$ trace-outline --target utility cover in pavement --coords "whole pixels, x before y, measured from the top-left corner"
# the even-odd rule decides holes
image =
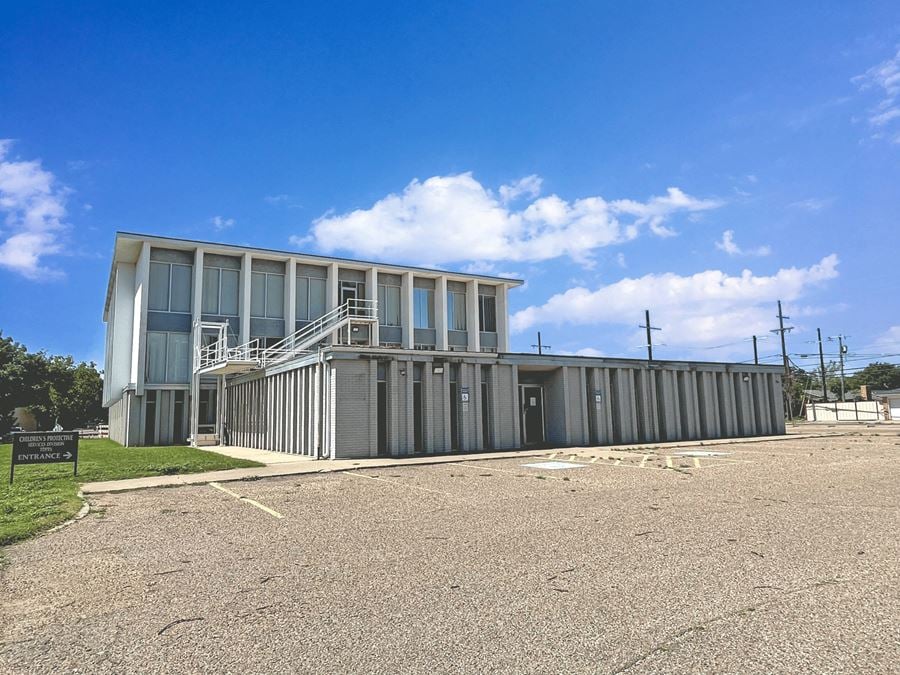
[[[674,454],[679,456],[694,457],[710,457],[727,456],[731,454],[731,453],[709,451],[683,451],[674,453]]]
[[[536,463],[524,464],[522,466],[527,468],[531,468],[551,470],[556,470],[578,468],[583,468],[584,465],[575,463],[556,461],[548,461],[544,462],[540,462]]]

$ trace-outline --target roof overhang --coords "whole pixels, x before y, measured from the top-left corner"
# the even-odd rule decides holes
[[[411,271],[422,277],[436,278],[442,276],[454,281],[481,280],[496,285],[505,285],[511,288],[523,285],[524,281],[520,279],[486,275],[472,274],[434,268],[401,265],[375,261],[367,261],[318,255],[292,251],[245,246],[199,240],[181,239],[155,235],[118,231],[115,240],[103,316],[104,321],[108,320],[109,305],[111,300],[116,265],[120,263],[133,264],[137,262],[143,243],[148,242],[152,246],[163,248],[189,250],[200,248],[209,253],[235,256],[250,253],[256,258],[278,260],[290,257],[302,263],[324,265],[336,263],[345,268],[365,270],[374,266],[387,272],[400,274]]]

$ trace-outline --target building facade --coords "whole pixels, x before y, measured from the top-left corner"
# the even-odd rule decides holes
[[[523,282],[516,280],[125,233],[117,234],[104,315],[107,328],[104,403],[110,410],[110,437],[127,445],[224,443],[327,458],[502,449],[544,445],[569,446],[779,434],[785,432],[780,369],[773,366],[530,355],[509,353],[508,292]]]

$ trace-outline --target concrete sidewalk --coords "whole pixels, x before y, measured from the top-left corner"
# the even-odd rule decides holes
[[[268,451],[225,446],[215,448],[217,453],[266,463],[266,466],[188,474],[157,476],[87,483],[81,487],[82,494],[108,493],[159,487],[173,487],[214,482],[225,482],[279,476],[335,472],[359,469],[450,463],[475,460],[503,459],[513,457],[539,457],[559,454],[572,455],[588,452],[633,452],[640,451],[658,454],[663,450],[722,445],[744,444],[834,436],[835,432],[823,434],[805,434],[789,433],[785,435],[745,438],[717,439],[685,442],[576,447],[528,450],[467,453],[335,460],[287,459],[294,456]]]

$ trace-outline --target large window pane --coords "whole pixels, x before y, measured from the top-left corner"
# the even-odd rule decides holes
[[[168,333],[168,340],[166,376],[167,383],[188,383],[190,371],[189,354],[189,334],[181,333]]]
[[[480,330],[484,332],[496,332],[496,306],[495,297],[491,296],[479,296],[479,308]]]
[[[172,273],[170,307],[170,311],[174,312],[191,313],[191,305],[192,267],[187,265],[172,265],[171,275]]]
[[[428,289],[414,288],[414,328],[429,329],[434,328],[433,290]]]
[[[326,303],[325,299],[326,293],[326,283],[324,279],[310,278],[309,283],[309,319],[314,320],[325,314]]]
[[[466,311],[466,297],[464,293],[454,292],[448,293],[448,322],[450,330],[464,331],[467,330]]]
[[[381,325],[390,326],[400,326],[400,301],[401,289],[397,286],[387,286],[381,285],[378,289],[378,312]]]
[[[309,317],[309,279],[306,277],[296,277],[296,300],[295,307],[297,320],[307,320]]]
[[[221,293],[220,314],[228,316],[237,316],[238,314],[240,291],[240,275],[239,270],[221,269]]]
[[[203,273],[203,282],[201,308],[202,314],[208,314],[219,315],[219,280],[220,270],[216,268],[204,268]]]
[[[166,380],[166,333],[154,332],[148,332],[147,336],[145,377],[147,382],[153,384],[163,384]]]
[[[284,275],[270,274],[267,277],[266,310],[266,316],[270,318],[284,318]]]
[[[169,275],[170,265],[165,263],[159,263],[151,262],[150,266],[148,306],[150,310],[159,311],[168,311],[169,307]]]
[[[251,304],[250,313],[252,317],[265,318],[266,301],[265,299],[266,291],[266,273],[253,272],[251,275]]]

